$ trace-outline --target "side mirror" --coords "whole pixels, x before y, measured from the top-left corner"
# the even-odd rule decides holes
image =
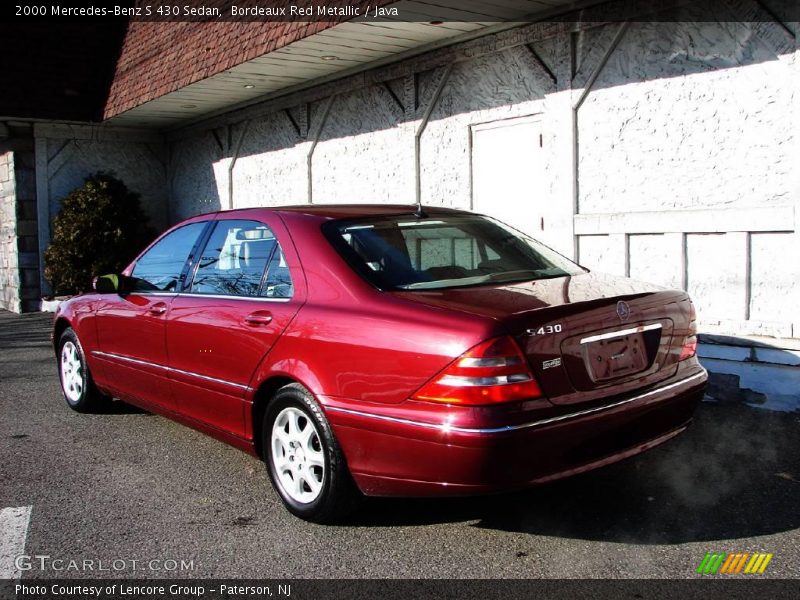
[[[102,294],[110,294],[114,293],[121,294],[125,293],[125,281],[127,278],[123,275],[111,274],[96,276],[93,281],[93,288],[95,292]]]

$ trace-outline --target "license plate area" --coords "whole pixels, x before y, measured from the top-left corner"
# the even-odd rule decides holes
[[[593,336],[582,339],[580,343],[584,362],[588,373],[593,382],[603,382],[638,373],[647,370],[653,362],[659,345],[661,330],[661,324],[655,324],[632,329]]]

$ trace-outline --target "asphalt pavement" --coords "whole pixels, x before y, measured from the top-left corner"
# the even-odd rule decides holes
[[[692,427],[680,437],[648,453],[598,471],[520,493],[478,498],[438,500],[383,499],[369,501],[346,525],[320,526],[299,521],[283,509],[260,461],[186,427],[117,402],[108,414],[80,415],[68,409],[61,394],[49,337],[50,315],[0,315],[0,508],[31,507],[21,572],[22,580],[47,577],[466,578],[690,578],[707,552],[767,552],[775,555],[762,577],[799,577],[800,569],[800,414],[753,409],[731,397],[701,404]]]

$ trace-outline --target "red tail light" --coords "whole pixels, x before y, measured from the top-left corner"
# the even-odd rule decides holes
[[[412,396],[419,400],[471,405],[491,404],[540,397],[541,390],[529,368],[521,351],[511,337],[503,336],[479,344],[454,361]]]
[[[692,357],[696,355],[697,347],[697,339],[695,335],[691,335],[686,338],[679,358],[679,361],[685,360]]]
[[[690,300],[689,305],[690,312],[689,317],[690,321],[689,326],[689,331],[686,337],[679,357],[679,361],[685,360],[696,355],[697,349],[697,339],[696,335],[697,331],[696,318],[696,312],[693,304]]]

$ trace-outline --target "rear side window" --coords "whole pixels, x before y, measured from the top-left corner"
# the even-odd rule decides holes
[[[478,215],[452,215],[448,214],[422,218],[411,216],[382,216],[350,221],[335,221],[322,226],[326,236],[354,269],[379,288],[398,290],[434,289],[526,281],[573,275],[584,272],[582,268],[535,240],[493,219]]]
[[[261,296],[276,297],[291,297],[291,281],[278,243],[269,227],[261,222],[245,220],[224,220],[216,223],[212,233],[200,257],[190,288],[190,293],[232,296],[253,297]],[[277,295],[275,282],[270,288],[270,278],[279,273],[282,261],[285,269],[283,277],[288,283],[288,292],[285,285],[281,289],[286,295]],[[272,294],[267,293],[270,289],[274,290]]]
[[[137,261],[132,272],[135,291],[164,291],[171,292],[177,290],[178,281],[188,258],[199,237],[206,226],[206,222],[196,222],[181,227],[167,234],[158,241],[144,254]]]
[[[293,286],[291,277],[282,249],[278,246],[272,256],[265,281],[261,291],[261,296],[272,298],[291,298],[293,294]]]

